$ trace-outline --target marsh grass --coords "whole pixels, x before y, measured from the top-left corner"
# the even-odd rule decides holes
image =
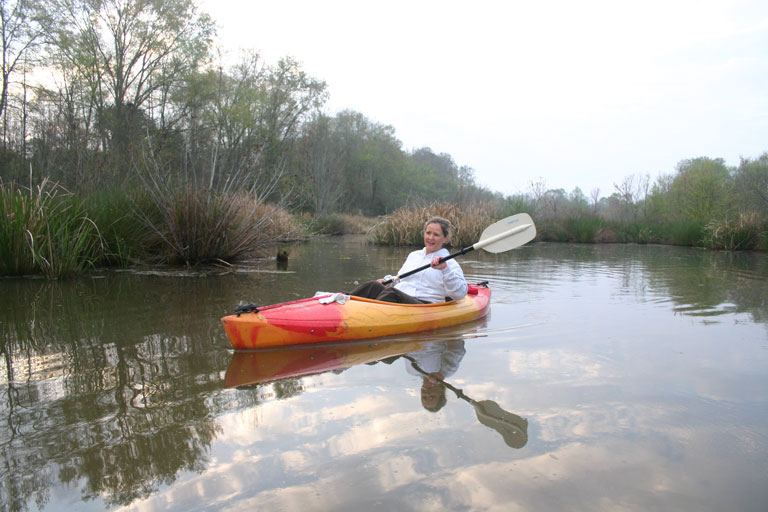
[[[445,203],[427,203],[399,209],[391,214],[380,219],[368,232],[369,239],[375,243],[400,246],[416,246],[423,245],[423,235],[424,225],[431,217],[441,217],[447,219],[452,227],[451,246],[456,247],[465,247],[473,244],[478,241],[483,230],[495,221],[495,210],[489,207],[473,206],[466,209],[460,209],[456,205]]]
[[[677,222],[670,222],[653,224],[654,242],[663,244],[696,247],[703,246],[702,241],[704,237],[704,224],[696,221],[679,221]]]
[[[151,258],[164,263],[189,265],[222,261],[230,263],[245,258],[271,243],[296,238],[299,234],[292,230],[300,230],[298,223],[287,226],[288,221],[280,215],[280,208],[264,203],[263,198],[247,191],[226,192],[188,186],[178,190],[169,189],[166,194],[152,196],[151,211],[137,211],[138,216],[149,230],[150,236],[148,251]]]
[[[346,214],[339,213],[326,215],[314,215],[307,212],[290,215],[303,226],[306,236],[316,235],[327,236],[357,234],[365,234],[378,222],[377,218]]]
[[[766,233],[766,226],[760,222],[756,214],[742,214],[735,220],[710,221],[703,229],[704,235],[703,241],[706,246],[712,249],[735,251],[757,249]]]
[[[84,204],[58,185],[44,179],[39,186],[26,188],[13,183],[8,185],[0,184],[0,272],[4,275],[20,275],[40,273],[51,279],[79,273],[90,267],[101,257],[104,248],[97,225],[87,216]]]
[[[570,235],[570,240],[579,243],[594,243],[597,234],[604,225],[603,221],[597,218],[585,217],[573,217],[565,220],[565,229]]]
[[[131,264],[140,262],[142,257],[149,242],[147,231],[134,210],[146,211],[148,207],[148,202],[135,194],[118,188],[110,188],[87,194],[83,203],[87,205],[88,215],[99,228],[104,246],[103,254],[97,264],[101,266],[112,266],[127,267]]]
[[[649,224],[640,222],[614,222],[606,223],[615,234],[618,242],[623,243],[647,244],[656,242],[658,239],[653,227]]]

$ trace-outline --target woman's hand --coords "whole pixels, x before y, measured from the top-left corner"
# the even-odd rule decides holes
[[[444,262],[440,261],[441,257],[437,256],[435,256],[431,261],[431,268],[432,268],[440,270],[445,269],[448,265]]]

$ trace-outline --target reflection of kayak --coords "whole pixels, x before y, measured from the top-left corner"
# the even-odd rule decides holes
[[[297,378],[379,361],[384,359],[422,350],[430,342],[414,340],[408,341],[397,340],[389,342],[368,342],[299,346],[253,351],[239,351],[234,354],[225,375],[225,387],[235,387],[273,382],[289,378]]]
[[[333,296],[327,295],[259,308],[236,315],[227,316],[221,319],[227,335],[234,349],[252,349],[322,342],[335,342],[403,334],[456,325],[486,316],[490,301],[490,289],[482,285],[469,285],[469,293],[461,300],[442,303],[416,305],[391,303],[356,297],[344,297],[348,300],[327,302]]]

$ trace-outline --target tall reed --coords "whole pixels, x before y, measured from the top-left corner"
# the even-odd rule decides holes
[[[88,217],[92,219],[99,228],[104,246],[104,251],[97,264],[101,266],[115,266],[126,267],[133,263],[140,262],[144,255],[148,240],[148,235],[145,227],[138,216],[134,213],[135,209],[142,211],[148,211],[147,201],[134,191],[129,191],[115,187],[89,192],[82,201],[87,207]]]
[[[102,253],[103,247],[97,226],[86,214],[83,204],[64,189],[46,179],[35,187],[25,188],[12,183],[8,185],[0,184],[0,272],[4,275],[18,275],[41,273],[50,279],[78,273],[92,266]]]
[[[408,246],[414,246],[423,245],[423,235],[424,225],[431,217],[442,217],[449,221],[453,229],[451,240],[451,245],[464,247],[474,244],[479,238],[483,230],[496,220],[495,210],[491,207],[477,206],[461,209],[455,205],[447,203],[425,203],[402,208],[384,217],[368,231],[369,239],[376,243],[389,245]]]
[[[709,222],[704,228],[704,235],[703,242],[710,248],[715,249],[735,251],[736,250],[749,250],[758,248],[761,237],[765,236],[766,226],[761,224],[757,215],[753,214],[740,214],[738,218],[734,220],[719,220]]]

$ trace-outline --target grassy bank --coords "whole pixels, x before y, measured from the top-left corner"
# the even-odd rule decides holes
[[[756,216],[741,216],[734,220],[708,223],[686,222],[628,222],[608,221],[595,217],[582,216],[576,217],[535,219],[537,226],[537,241],[584,243],[627,243],[675,245],[697,247],[719,250],[768,250],[768,225],[758,220]],[[374,243],[394,245],[421,245],[423,225],[428,218],[435,215],[447,218],[455,228],[452,246],[468,246],[478,241],[484,228],[505,216],[506,212],[498,212],[491,207],[475,207],[463,210],[449,204],[436,203],[404,208],[382,218],[370,231],[369,236]]]
[[[279,242],[302,240],[317,233],[338,232],[365,232],[360,218],[336,216],[331,219],[293,215],[283,208],[257,200],[245,192],[222,193],[187,188],[159,197],[140,191],[127,192],[117,189],[105,189],[79,197],[52,182],[44,181],[41,185],[29,188],[14,184],[0,184],[0,276],[36,275],[57,278],[81,273],[91,268],[153,264],[192,265],[220,262],[234,262],[258,254],[264,247]]]
[[[244,192],[218,192],[185,187],[158,196],[142,190],[127,192],[117,189],[105,189],[79,197],[48,181],[34,187],[23,187],[16,184],[0,184],[0,276],[42,274],[50,279],[77,274],[92,268],[116,266],[124,267],[148,264],[192,265],[238,261],[258,254],[264,247],[279,242],[303,240],[312,236],[366,233],[372,242],[383,244],[421,246],[423,225],[431,216],[447,218],[453,226],[452,243],[454,247],[465,247],[477,242],[484,228],[506,215],[488,204],[463,209],[448,203],[427,203],[404,208],[377,219],[339,214],[320,216],[293,213]],[[744,216],[720,222],[698,223],[621,223],[583,216],[563,219],[536,219],[538,233],[537,240],[584,243],[655,243],[702,247],[721,250],[768,250],[768,227],[755,216]]]
[[[539,232],[537,239],[543,241],[586,243],[627,243],[676,245],[721,250],[768,250],[768,225],[759,221],[755,216],[741,216],[733,220],[713,221],[708,223],[690,222],[613,222],[589,217],[564,219],[546,220],[537,224]]]

